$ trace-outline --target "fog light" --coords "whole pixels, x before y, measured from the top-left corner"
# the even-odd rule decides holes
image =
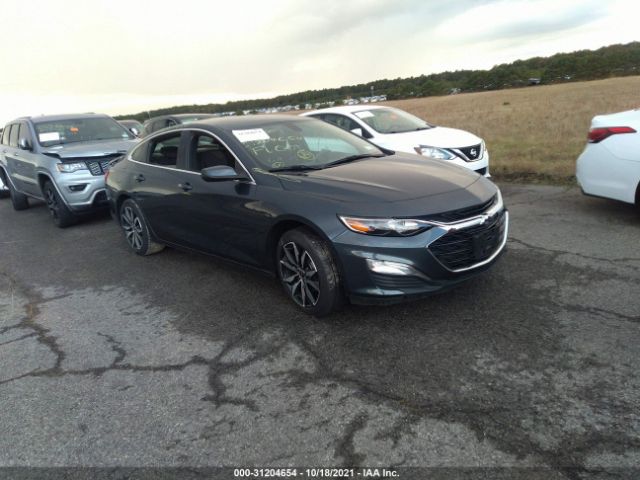
[[[86,188],[87,184],[80,184],[76,185],[70,185],[68,188],[73,192],[78,192],[83,190]]]
[[[369,269],[376,273],[388,275],[401,275],[405,276],[410,275],[417,275],[415,269],[409,265],[397,262],[367,259],[366,261]]]

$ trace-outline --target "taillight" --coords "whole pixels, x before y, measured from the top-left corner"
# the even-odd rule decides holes
[[[589,143],[597,143],[603,140],[612,135],[618,134],[631,133],[636,133],[636,130],[630,127],[622,126],[620,127],[594,128],[589,131],[588,138]]]

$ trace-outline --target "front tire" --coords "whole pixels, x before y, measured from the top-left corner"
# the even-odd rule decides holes
[[[152,240],[148,226],[140,209],[134,200],[128,199],[121,204],[119,215],[119,221],[128,245],[136,254],[144,256],[157,253],[164,249],[164,245],[157,243]]]
[[[76,223],[77,219],[76,217],[65,204],[50,180],[46,181],[43,186],[43,193],[50,214],[55,225],[60,228],[65,228]]]
[[[319,317],[325,316],[339,309],[342,305],[344,300],[338,268],[331,252],[325,241],[302,227],[284,232],[278,243],[276,256],[278,276],[287,295],[306,313]]]

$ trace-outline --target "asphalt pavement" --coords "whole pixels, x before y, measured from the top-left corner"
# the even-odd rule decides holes
[[[419,301],[387,307],[351,307],[320,321],[298,312],[273,279],[210,257],[169,249],[147,258],[130,254],[120,232],[108,215],[98,215],[70,229],[56,229],[42,203],[22,212],[13,212],[9,200],[0,199],[0,467],[297,467],[343,466],[431,468],[417,472],[463,472],[463,467],[516,479],[516,472],[543,472],[545,479],[640,478],[640,214],[630,205],[583,196],[576,188],[501,185],[511,216],[508,250],[491,270],[451,291]]]

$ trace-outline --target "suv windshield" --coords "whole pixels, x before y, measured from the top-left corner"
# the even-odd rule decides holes
[[[292,121],[270,123],[266,122],[259,128],[232,130],[233,135],[242,143],[249,154],[259,165],[271,171],[284,170],[309,170],[326,168],[331,165],[362,158],[384,156],[383,152],[373,145],[348,132],[319,120],[300,119]]]
[[[45,147],[70,143],[105,140],[125,140],[132,139],[135,137],[116,121],[109,118],[100,117],[98,118],[89,118],[69,119],[40,122],[34,124],[39,144]]]
[[[354,115],[376,131],[383,134],[401,133],[432,128],[433,126],[421,119],[404,111],[393,108],[373,108],[373,109],[354,112]]]

